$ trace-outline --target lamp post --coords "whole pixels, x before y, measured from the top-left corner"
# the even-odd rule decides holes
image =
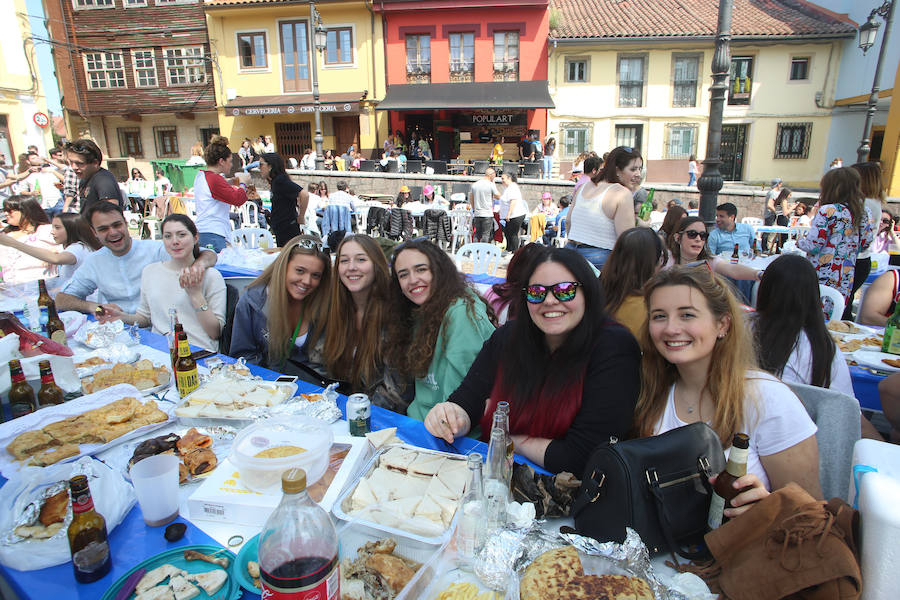
[[[317,57],[314,50],[310,58],[312,73],[313,96],[314,102],[315,132],[313,140],[315,145],[317,169],[320,160],[324,162],[323,151],[323,139],[321,125],[320,99],[317,74]],[[310,0],[310,24],[314,26],[313,47],[320,53],[324,51],[326,44],[326,30],[322,24],[321,17],[316,9],[314,0]]]
[[[875,20],[876,15],[885,20],[886,24],[876,64],[873,86],[867,104],[867,112],[864,125],[861,142],[857,150],[857,162],[865,162],[871,149],[870,128],[876,109],[883,61],[888,45],[895,9],[897,2],[892,0],[885,0],[881,6],[871,11],[866,22],[859,28],[859,40],[858,44],[865,54],[874,44],[880,24]]]
[[[723,178],[720,171],[720,152],[723,112],[731,65],[730,42],[730,32],[732,16],[732,0],[719,0],[718,19],[715,47],[712,63],[712,74],[713,82],[710,88],[710,107],[707,142],[703,173],[697,182],[697,186],[700,191],[700,206],[699,215],[709,230],[714,226],[718,193],[723,185]]]

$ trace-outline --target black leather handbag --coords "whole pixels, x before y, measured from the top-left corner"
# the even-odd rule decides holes
[[[596,449],[589,458],[580,489],[572,508],[576,531],[602,541],[624,541],[626,527],[631,527],[639,534],[651,553],[676,552],[688,560],[708,556],[703,543],[703,535],[708,531],[707,520],[712,490],[708,478],[722,471],[726,463],[720,441],[713,429],[703,422],[698,422],[655,436],[618,442],[614,439]]]

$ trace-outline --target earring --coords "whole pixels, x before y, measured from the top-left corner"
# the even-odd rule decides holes
[[[717,339],[723,339],[725,335],[724,333],[720,333],[717,337],[719,338]]]

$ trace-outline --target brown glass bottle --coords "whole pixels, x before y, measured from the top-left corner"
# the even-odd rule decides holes
[[[64,324],[58,315],[54,300],[51,300],[48,306],[48,321],[46,327],[47,337],[56,342],[62,345],[67,345],[65,328]]]
[[[41,380],[41,386],[36,397],[40,408],[52,405],[62,404],[64,401],[64,392],[55,382],[49,360],[40,360],[39,365]]]
[[[173,372],[174,372],[176,362],[178,359],[178,344],[179,336],[184,333],[182,324],[178,321],[177,316],[174,316],[174,322],[172,330],[172,340],[170,350],[171,360]]]
[[[34,412],[37,408],[34,391],[31,385],[27,383],[19,360],[14,359],[9,361],[11,385],[9,393],[9,401],[12,418],[14,419],[29,413]]]
[[[39,290],[39,295],[37,301],[38,307],[48,307],[52,300],[52,299],[47,290],[45,280],[41,278],[38,282]]]
[[[734,247],[733,252],[731,256],[731,263],[738,264],[740,259],[739,252],[739,244],[735,244]]]
[[[183,331],[178,334],[178,358],[174,367],[174,371],[176,382],[176,387],[180,397],[184,397],[199,387],[198,371],[196,361],[192,358],[186,334]]]
[[[86,476],[78,475],[69,480],[73,511],[72,521],[67,531],[75,578],[78,583],[89,583],[104,577],[111,569],[111,555],[107,535],[105,518],[95,510]]]
[[[743,490],[733,488],[734,481],[746,474],[749,443],[749,437],[743,433],[738,433],[734,435],[728,461],[725,468],[717,477],[714,485],[708,518],[708,524],[711,529],[715,529],[728,519],[724,515],[725,508],[730,506],[731,500]]]

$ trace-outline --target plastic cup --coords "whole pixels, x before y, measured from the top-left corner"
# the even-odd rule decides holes
[[[139,504],[146,524],[152,527],[164,525],[174,520],[179,515],[179,458],[171,454],[162,454],[145,458],[131,467],[130,473],[137,500]]]

